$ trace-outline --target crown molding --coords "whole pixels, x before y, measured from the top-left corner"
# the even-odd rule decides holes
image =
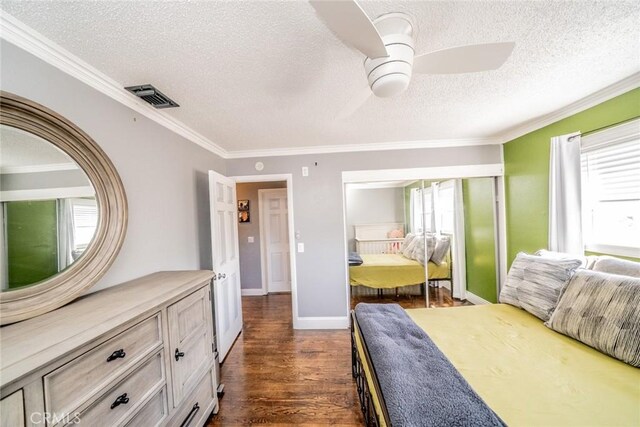
[[[629,76],[596,92],[566,106],[548,114],[544,115],[511,128],[501,133],[498,139],[504,144],[522,136],[588,109],[627,92],[640,87],[640,71]]]
[[[494,145],[501,144],[501,140],[494,138],[468,138],[466,139],[441,139],[410,141],[404,141],[362,144],[328,145],[322,146],[300,147],[280,148],[257,150],[241,150],[228,152],[227,158],[232,159],[259,157],[288,156],[354,152],[377,151],[416,149],[469,146],[480,145]]]
[[[226,159],[227,152],[221,147],[178,120],[161,111],[157,110],[140,100],[124,89],[124,85],[112,79],[94,67],[87,63],[4,11],[0,10],[0,37],[77,79],[95,89],[190,141]]]

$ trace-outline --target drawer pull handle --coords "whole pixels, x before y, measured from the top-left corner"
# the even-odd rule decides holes
[[[124,393],[116,398],[116,399],[111,405],[111,409],[113,409],[122,404],[126,404],[129,402],[129,398],[127,397],[127,393]]]
[[[185,354],[184,352],[180,352],[178,348],[176,348],[175,353],[175,359],[177,362],[180,358],[185,356]]]
[[[105,361],[110,362],[119,358],[124,358],[126,355],[125,351],[122,349],[121,349],[114,351],[107,359],[107,360]]]
[[[198,403],[195,403],[190,412],[183,422],[180,426],[181,427],[185,427],[189,425],[190,423],[195,417],[200,408]]]

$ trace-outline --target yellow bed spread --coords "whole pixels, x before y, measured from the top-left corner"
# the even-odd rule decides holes
[[[409,259],[400,254],[362,254],[363,264],[359,266],[349,266],[350,282],[351,286],[359,286],[361,285],[374,288],[392,288],[420,284],[425,282],[425,278],[424,266],[415,260]],[[429,279],[442,279],[449,278],[449,267],[448,260],[439,265],[430,261],[428,264],[429,274]]]
[[[407,313],[433,340],[474,389],[497,414],[510,426],[640,426],[640,370],[608,356],[577,341],[555,332],[544,326],[542,321],[522,310],[508,305],[496,304],[492,305],[429,309],[408,309]]]

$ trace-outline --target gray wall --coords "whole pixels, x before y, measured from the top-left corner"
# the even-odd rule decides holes
[[[73,122],[94,139],[113,162],[121,177],[127,194],[129,209],[129,224],[124,244],[114,264],[92,291],[120,283],[159,270],[211,268],[211,254],[207,170],[213,169],[225,174],[224,160],[135,112],[64,73],[2,40],[0,47],[2,54],[0,88],[47,106]]]
[[[239,183],[236,188],[238,200],[248,199],[250,203],[250,223],[238,223],[240,272],[241,278],[241,287],[244,289],[260,289],[262,286],[262,281],[260,241],[260,226],[258,190],[263,189],[282,188],[286,188],[286,181],[276,182]],[[254,242],[249,244],[248,240],[249,235],[254,237]]]
[[[347,189],[346,194],[346,210],[347,236],[350,251],[355,251],[355,225],[364,224],[386,223],[395,222],[404,223],[404,188],[357,189]]]
[[[300,317],[325,317],[346,316],[348,306],[346,276],[344,257],[346,251],[344,233],[342,171],[359,170],[393,169],[480,164],[501,164],[500,145],[488,146],[479,146],[372,152],[344,153],[237,159],[227,160],[227,176],[255,175],[255,161],[262,161],[265,166],[262,174],[292,173],[293,179],[292,185],[295,229],[300,235],[298,242],[305,242],[305,253],[296,253],[298,308]],[[301,177],[301,166],[309,166],[309,177]]]

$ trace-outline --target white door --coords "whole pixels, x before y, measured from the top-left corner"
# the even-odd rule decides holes
[[[220,361],[222,362],[242,329],[242,313],[240,283],[238,245],[238,221],[236,203],[236,185],[234,181],[213,171],[209,171],[209,185],[211,224],[212,247],[213,269],[216,275],[214,283],[214,300],[216,328],[216,338]]]
[[[261,244],[266,292],[291,292],[289,240],[288,223],[287,189],[270,189],[268,190],[259,190],[259,204],[261,227]]]

